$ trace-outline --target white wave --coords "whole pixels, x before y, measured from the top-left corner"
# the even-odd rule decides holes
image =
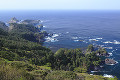
[[[78,37],[81,38],[83,37]]]
[[[84,43],[88,43],[89,42],[83,41]]]
[[[107,43],[119,44],[120,44],[120,42],[116,40],[112,41],[114,42],[108,41],[102,43],[108,44]]]
[[[42,23],[45,22],[41,20],[40,22]]]
[[[78,42],[80,40],[75,40],[73,41]]]
[[[99,45],[100,47],[104,47],[104,45]]]
[[[89,37],[82,37],[85,38],[91,38]]]
[[[114,78],[114,76],[105,74],[104,73],[103,77]]]
[[[105,41],[107,42],[102,42],[106,44],[109,43],[114,43],[110,41]]]
[[[72,37],[72,39],[78,39],[78,37]]]
[[[91,71],[92,73],[97,72],[99,71]]]
[[[53,34],[52,38],[53,36],[53,38],[59,36],[58,34]]]
[[[116,50],[111,51],[114,52]]]
[[[108,53],[110,57],[111,56],[114,55],[112,53]]]
[[[113,49],[113,47],[102,47],[108,49]]]
[[[46,41],[44,42],[55,42],[59,41],[55,38],[51,37],[47,37],[46,39],[45,37]]]
[[[118,64],[117,60],[116,63],[117,64]]]
[[[52,38],[50,37],[46,37],[45,39],[46,41],[44,42],[50,42]]]
[[[51,21],[49,20],[40,20],[40,23]]]
[[[59,40],[55,39],[52,39],[51,42],[57,42]]]
[[[89,41],[98,41],[100,40],[94,39],[89,39]]]
[[[5,23],[5,25],[9,27],[9,23]]]
[[[113,43],[116,44],[120,44],[120,42],[115,40],[114,41]]]
[[[47,26],[42,26],[45,27]]]
[[[60,35],[56,34],[53,34],[52,36],[49,36],[45,38],[46,41],[44,42],[56,42],[60,40],[56,39],[56,37]],[[49,33],[49,35],[50,35],[50,34]]]
[[[65,32],[68,34],[70,32]]]
[[[102,38],[95,38],[98,39],[104,39]]]

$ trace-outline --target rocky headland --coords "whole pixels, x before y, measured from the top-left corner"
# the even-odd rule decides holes
[[[18,18],[13,17],[8,23],[8,25],[7,27],[5,23],[0,21],[0,28],[1,28],[9,32],[13,35],[17,35],[25,39],[30,41],[43,43],[45,41],[45,37],[49,34],[45,31],[43,31],[43,24],[39,23],[42,21],[38,20],[21,20],[23,21],[16,19]]]
[[[18,20],[14,17],[8,22],[11,23],[18,23],[20,21]]]

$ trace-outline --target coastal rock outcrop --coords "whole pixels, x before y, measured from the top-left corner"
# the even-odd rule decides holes
[[[109,56],[108,52],[103,48],[99,48],[96,52],[96,55],[99,56],[105,56],[105,57]]]
[[[18,20],[14,17],[8,22],[11,23],[18,23],[20,21]]]
[[[45,39],[44,38],[49,35],[48,34],[46,31],[41,31],[39,28],[29,24],[22,24],[14,23],[10,23],[9,26],[9,32],[18,34],[20,36],[24,39],[35,42],[40,42],[41,43],[45,41]],[[40,28],[42,26],[41,24]],[[13,35],[14,35],[14,34],[13,33]]]
[[[112,59],[106,58],[105,60],[105,64],[109,65],[113,65],[117,63],[116,61]]]

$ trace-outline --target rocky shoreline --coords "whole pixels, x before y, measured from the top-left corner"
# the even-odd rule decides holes
[[[18,21],[15,17],[13,18],[9,21],[9,24],[14,24],[12,23],[17,24],[30,25],[32,25],[39,29],[40,31],[38,35],[37,33],[35,37],[38,41],[39,42],[44,42],[45,41],[45,37],[48,36],[49,38],[53,36],[53,34],[49,34],[45,31],[41,31],[43,30],[43,24],[39,23],[42,21],[38,20],[21,20],[23,21],[19,20]],[[96,50],[96,55],[100,57],[102,56],[103,57],[108,57],[111,55],[109,54],[108,53],[104,48],[98,46],[94,48],[98,48],[97,52]],[[107,59],[103,60],[101,64],[104,65],[103,64],[109,65],[113,65],[117,64],[117,61],[116,61],[112,59],[106,58]],[[99,71],[101,67],[100,66],[102,65],[98,66],[95,66],[94,69],[95,71]],[[1,26],[6,27],[5,23],[1,22],[0,21],[0,25],[3,25]],[[12,30],[13,28],[13,26],[9,26],[9,30]],[[88,53],[91,53],[89,51],[88,49]],[[39,36],[39,34],[41,35],[43,36]]]

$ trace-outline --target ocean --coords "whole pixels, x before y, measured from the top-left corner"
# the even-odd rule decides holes
[[[107,58],[110,58],[116,60],[118,63],[114,65],[104,65],[106,66],[103,71],[99,72],[92,72],[92,74],[98,74],[102,75],[106,74],[116,76],[120,79],[120,11],[85,11],[69,10],[67,11],[63,10],[57,11],[59,10],[47,10],[49,11],[42,10],[40,11],[35,10],[31,11],[0,11],[0,21],[6,22],[7,23],[12,17],[16,17],[19,20],[32,19],[37,20],[41,20],[41,22],[44,26],[44,30],[45,30],[49,33],[53,34],[53,36],[51,37],[46,37],[46,40],[43,45],[49,48],[54,52],[60,48],[86,48],[89,44],[93,44],[94,46],[98,45],[104,47],[108,52],[111,56]]]

